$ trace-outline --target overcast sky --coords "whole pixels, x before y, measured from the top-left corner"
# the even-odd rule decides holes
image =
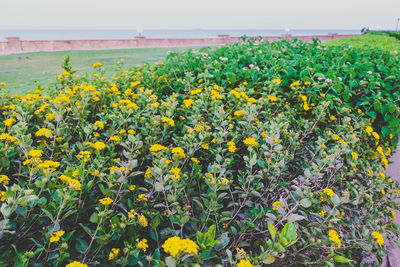
[[[400,17],[400,0],[203,0],[199,1],[183,0],[144,0],[140,1],[130,0],[0,0],[0,29],[135,29],[139,28],[148,29],[193,29],[197,28],[210,29],[280,29],[284,28],[299,29],[357,29],[367,26],[374,29],[395,29],[396,18]]]

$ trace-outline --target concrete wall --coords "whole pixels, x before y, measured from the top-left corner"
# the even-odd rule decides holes
[[[147,38],[143,36],[137,36],[131,39],[99,40],[62,40],[40,41],[29,41],[21,40],[17,37],[7,37],[6,41],[0,42],[0,55],[29,52],[50,51],[81,50],[93,50],[112,49],[135,48],[173,47],[204,46],[216,46],[238,42],[241,37],[232,37],[228,35],[222,34],[215,38]],[[285,34],[281,36],[265,36],[261,39],[268,41],[272,41],[297,38],[297,39],[309,42],[314,38],[318,38],[322,41],[326,41],[334,39],[354,36],[356,35],[341,35],[334,33],[326,35],[298,36],[293,36],[289,34]]]

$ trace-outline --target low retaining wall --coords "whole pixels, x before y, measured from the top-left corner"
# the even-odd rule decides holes
[[[18,37],[7,37],[6,41],[0,42],[0,54],[3,55],[15,53],[35,52],[44,51],[86,50],[120,49],[127,48],[143,48],[166,47],[178,47],[201,46],[215,46],[234,43],[239,41],[241,37],[234,37],[222,34],[215,38],[147,38],[143,36],[137,36],[131,39],[97,40],[73,40],[29,41],[22,40]],[[297,38],[297,39],[309,42],[314,38],[319,38],[322,42],[334,39],[356,36],[354,34],[350,35],[344,35],[333,33],[325,35],[293,36],[289,34],[285,34],[281,36],[265,36],[261,39],[268,41],[272,41]],[[257,37],[249,37],[253,39]]]

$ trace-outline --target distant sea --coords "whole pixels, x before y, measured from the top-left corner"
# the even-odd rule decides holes
[[[111,39],[129,39],[139,35],[136,29],[130,30],[0,30],[0,41],[4,41],[6,37],[19,37],[23,40],[88,40]],[[204,38],[217,37],[218,34],[228,34],[231,36],[279,36],[285,33],[285,29],[240,29],[242,30],[234,29],[225,30],[227,29],[202,29],[180,30],[148,30],[144,29],[141,35],[150,38]],[[306,29],[294,29],[289,31],[290,34],[295,35],[324,35],[329,33],[348,34],[359,34],[361,29]]]

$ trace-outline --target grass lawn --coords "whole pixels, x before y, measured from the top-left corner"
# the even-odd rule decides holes
[[[393,37],[387,35],[379,34],[366,34],[353,37],[338,39],[332,40],[324,43],[325,45],[330,46],[335,46],[345,44],[347,44],[353,47],[362,48],[362,49],[370,47],[374,47],[384,49],[391,51],[396,51],[400,54],[400,41]]]
[[[37,52],[0,56],[0,82],[7,82],[7,87],[11,94],[21,94],[30,91],[39,84],[43,87],[48,87],[56,79],[57,75],[63,71],[61,66],[65,56],[70,55],[70,65],[81,74],[88,71],[92,70],[93,63],[98,62],[102,63],[107,75],[112,75],[117,62],[123,57],[127,67],[144,63],[144,62],[153,63],[165,59],[168,51],[181,51],[189,48],[136,48],[134,49],[102,50],[78,51]]]

